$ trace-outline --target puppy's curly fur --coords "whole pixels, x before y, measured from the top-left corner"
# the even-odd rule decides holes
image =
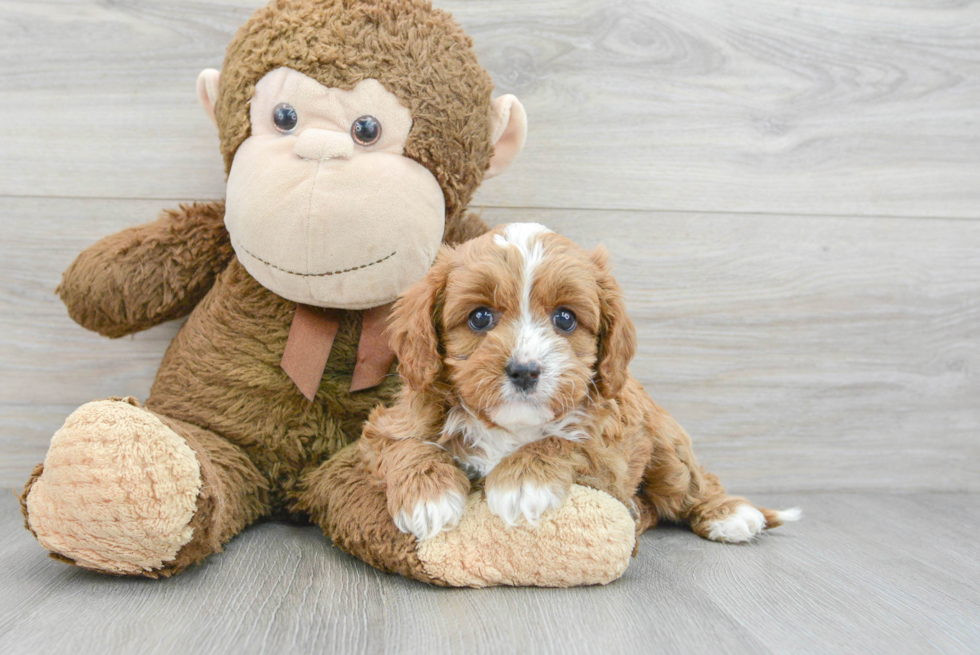
[[[570,241],[536,224],[510,224],[455,248],[444,247],[426,278],[408,290],[395,306],[390,326],[391,340],[405,384],[394,406],[376,408],[366,424],[359,448],[367,464],[385,484],[389,511],[400,529],[424,539],[458,522],[472,483],[483,484],[490,509],[510,525],[523,520],[533,523],[545,512],[560,505],[573,482],[605,491],[634,510],[639,533],[662,520],[687,523],[697,535],[717,541],[741,542],[799,516],[798,510],[780,511],[757,508],[743,498],[727,495],[717,477],[698,466],[689,437],[668,413],[654,403],[627,369],[637,347],[634,325],[627,315],[622,291],[611,274],[607,252],[602,247],[589,254]]]

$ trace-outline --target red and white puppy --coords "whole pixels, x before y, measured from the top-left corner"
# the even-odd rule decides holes
[[[390,324],[391,344],[398,357],[404,388],[393,406],[376,408],[366,423],[360,445],[363,458],[386,485],[388,508],[398,528],[423,540],[459,522],[472,481],[482,481],[490,510],[510,525],[536,522],[543,513],[560,505],[573,482],[606,491],[632,509],[641,532],[661,520],[687,523],[702,538],[743,543],[769,527],[800,518],[799,510],[777,511],[757,508],[743,498],[728,496],[716,477],[699,468],[686,432],[652,400],[626,369],[636,350],[635,328],[626,313],[621,290],[610,273],[607,252],[601,247],[591,254],[538,224],[515,222],[454,248],[443,247],[429,273],[396,302]]]

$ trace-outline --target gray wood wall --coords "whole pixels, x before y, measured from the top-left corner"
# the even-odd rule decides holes
[[[476,200],[490,223],[534,219],[587,244],[604,242],[611,250],[643,341],[632,370],[693,434],[701,459],[736,492],[903,491],[979,491],[980,476],[980,3],[967,1],[877,0],[752,1],[437,0],[464,24],[501,92],[516,93],[526,106],[531,127],[526,150],[509,172],[487,183]],[[261,0],[0,1],[0,465],[0,484],[20,484],[65,416],[82,402],[110,395],[145,396],[175,324],[119,341],[107,341],[72,324],[53,292],[61,272],[87,244],[181,201],[222,197],[223,176],[215,132],[197,105],[193,84],[200,69],[220,66],[227,41]]]

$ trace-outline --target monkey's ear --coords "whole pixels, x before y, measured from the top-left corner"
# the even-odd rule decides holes
[[[219,89],[220,71],[213,69],[205,69],[200,74],[197,80],[197,92],[198,98],[207,115],[214,124],[217,125],[215,114],[215,106]]]
[[[491,178],[503,172],[519,154],[523,149],[527,133],[527,119],[525,111],[521,103],[515,96],[508,94],[500,97],[493,101],[491,110],[492,130],[491,136],[494,146],[494,154],[491,159],[489,168],[485,174],[485,178]]]

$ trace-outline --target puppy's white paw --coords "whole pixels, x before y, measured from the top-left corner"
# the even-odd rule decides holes
[[[733,512],[725,518],[711,523],[709,532],[708,539],[715,541],[733,543],[741,543],[749,541],[763,531],[766,526],[766,519],[760,511],[748,504],[742,504]]]
[[[519,488],[506,489],[494,488],[487,490],[486,496],[488,506],[491,512],[501,518],[507,525],[512,527],[517,525],[522,516],[530,524],[535,525],[542,515],[549,510],[559,507],[565,498],[566,492],[549,486],[541,486],[528,482],[523,482]]]
[[[465,499],[459,492],[449,492],[434,500],[417,502],[411,514],[405,511],[398,512],[394,518],[395,525],[403,532],[415,535],[418,540],[424,540],[437,534],[444,529],[456,526],[464,513]]]

